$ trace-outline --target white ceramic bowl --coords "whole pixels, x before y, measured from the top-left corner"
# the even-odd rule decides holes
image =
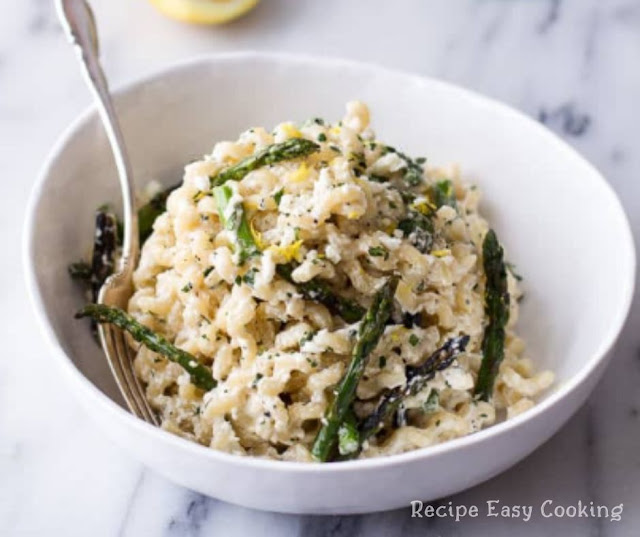
[[[558,382],[535,408],[509,421],[470,436],[432,447],[386,458],[324,465],[280,462],[233,456],[190,443],[136,419],[124,409],[104,360],[84,325],[71,318],[83,300],[66,273],[67,262],[82,257],[90,243],[93,210],[106,200],[119,200],[113,162],[97,115],[90,110],[73,123],[54,148],[35,186],[28,211],[25,250],[28,285],[42,330],[69,385],[89,414],[112,438],[167,478],[213,497],[254,508],[297,513],[357,513],[407,506],[411,499],[431,500],[468,488],[508,468],[546,441],[582,404],[600,376],[628,312],[634,284],[635,258],[631,232],[619,201],[600,174],[568,146],[538,124],[506,106],[442,82],[345,61],[265,54],[234,54],[199,59],[175,66],[117,92],[117,104],[139,186],[155,178],[167,184],[181,178],[183,164],[208,152],[216,140],[235,139],[239,132],[253,125],[272,126],[285,119],[302,120],[311,117],[341,118],[346,101],[357,98],[370,104],[374,126],[380,138],[412,155],[427,155],[432,163],[460,163],[464,177],[477,182],[485,193],[484,210],[526,280],[520,327],[538,367],[555,370]]]

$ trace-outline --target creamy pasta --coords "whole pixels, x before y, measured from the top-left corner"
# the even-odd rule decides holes
[[[215,449],[237,454],[296,461],[312,461],[310,449],[335,387],[347,368],[359,323],[348,323],[316,301],[305,298],[295,283],[323,280],[334,292],[366,307],[390,273],[400,274],[393,317],[371,356],[357,388],[356,415],[369,413],[383,392],[406,382],[406,366],[420,363],[448,339],[463,334],[471,336],[466,351],[404,403],[405,422],[384,429],[364,444],[360,458],[400,453],[466,435],[527,410],[554,379],[551,371],[536,372],[515,329],[520,291],[515,277],[509,272],[510,318],[506,333],[505,352],[490,403],[473,397],[473,387],[482,358],[481,346],[485,324],[482,240],[489,226],[478,210],[480,190],[462,180],[458,169],[428,167],[379,142],[369,126],[369,109],[361,102],[349,102],[342,122],[331,125],[317,119],[299,124],[281,123],[271,133],[258,126],[242,133],[237,141],[218,142],[209,156],[186,167],[183,184],[168,197],[166,212],[156,219],[153,232],[144,245],[134,279],[135,290],[127,309],[136,319],[210,366],[218,385],[207,393],[193,385],[188,374],[178,365],[139,345],[134,368],[146,387],[147,398],[161,416],[163,428]],[[222,224],[215,197],[208,195],[210,177],[271,144],[301,137],[318,143],[321,149],[307,156],[257,168],[238,181],[229,181],[233,205],[243,208],[259,253],[239,264],[236,242],[239,238]],[[400,228],[408,213],[427,215],[433,226],[428,245],[418,234]],[[447,186],[452,203],[439,205],[427,192],[435,183]],[[292,282],[278,275],[277,265],[293,265]],[[406,183],[408,167],[420,174]]]

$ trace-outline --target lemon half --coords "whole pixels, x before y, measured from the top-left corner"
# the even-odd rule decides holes
[[[241,16],[250,10],[257,4],[259,0],[150,0],[151,3],[159,10],[171,18],[190,23],[203,24],[219,24],[227,22],[237,18]]]

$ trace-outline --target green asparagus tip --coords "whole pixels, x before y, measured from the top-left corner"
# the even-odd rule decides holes
[[[314,142],[303,138],[292,138],[283,142],[270,145],[215,175],[210,177],[211,188],[221,185],[230,180],[236,181],[240,180],[252,171],[264,166],[275,164],[282,161],[291,160],[298,158],[305,157],[319,150],[320,146]]]
[[[495,232],[490,228],[485,237],[483,243],[483,263],[486,280],[485,289],[485,314],[489,321],[485,328],[482,345],[483,356],[473,394],[481,400],[487,401],[491,398],[495,381],[502,361],[504,357],[505,332],[509,317],[510,296],[508,290],[507,275],[503,249]]]

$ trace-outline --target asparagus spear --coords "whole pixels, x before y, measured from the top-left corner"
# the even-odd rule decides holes
[[[114,267],[114,256],[117,245],[117,220],[115,215],[102,208],[96,211],[95,222],[94,242],[91,265],[91,277],[90,279],[93,302],[96,302],[100,289],[107,278],[112,274]]]
[[[359,321],[365,314],[366,310],[356,302],[340,296],[334,293],[328,284],[320,279],[313,279],[307,282],[295,282],[292,277],[292,273],[295,268],[292,264],[281,264],[276,267],[277,273],[284,279],[295,285],[305,298],[318,302],[326,306],[332,313],[341,317],[348,323],[353,323]]]
[[[138,210],[139,240],[141,245],[146,241],[153,231],[153,225],[155,221],[162,213],[166,211],[166,202],[169,194],[181,186],[181,183],[177,183],[155,194],[145,205],[141,206]],[[118,219],[118,240],[121,244],[123,240],[123,222]]]
[[[489,320],[485,329],[482,345],[483,357],[476,382],[474,394],[482,400],[488,401],[492,397],[493,387],[500,364],[504,357],[505,328],[509,318],[510,297],[507,287],[507,275],[503,249],[494,231],[490,229],[483,240],[483,262],[486,279],[485,290],[485,314]]]
[[[207,367],[199,363],[197,359],[189,353],[174,346],[165,339],[137,321],[121,309],[97,304],[88,304],[74,316],[77,318],[88,317],[99,323],[111,323],[126,331],[136,340],[149,349],[164,356],[169,360],[177,363],[183,367],[190,375],[192,383],[198,387],[208,391],[216,387],[216,381]]]
[[[314,142],[303,138],[293,138],[281,143],[277,143],[270,145],[210,178],[211,189],[224,184],[228,180],[239,181],[250,172],[263,166],[274,164],[286,160],[290,160],[306,156],[319,150],[320,146]]]
[[[116,216],[108,211],[108,207],[106,205],[97,209],[95,217],[94,240],[91,263],[83,261],[72,263],[68,266],[68,271],[71,278],[81,282],[86,289],[90,290],[92,302],[96,302],[100,289],[107,278],[112,274],[115,262],[114,257],[118,242],[119,226]],[[91,321],[91,331],[97,342],[96,323]]]
[[[71,263],[68,267],[68,272],[72,279],[83,282],[91,291],[92,301],[96,301],[100,288],[108,276],[113,272],[114,264],[114,256],[117,245],[117,218],[103,207],[96,210],[95,221],[94,240],[91,264],[82,261]]]
[[[161,215],[166,209],[166,202],[169,194],[179,187],[181,183],[173,185],[164,190],[159,192],[152,197],[149,202],[138,209],[138,222],[139,228],[140,244],[143,244],[153,231],[153,225],[157,217]]]
[[[113,214],[107,211],[106,205],[97,210],[94,238],[94,246],[91,265],[83,261],[72,263],[68,266],[68,272],[72,279],[86,282],[91,286],[94,302],[97,297],[96,286],[98,291],[106,278],[113,272],[114,254],[117,244],[122,243],[122,225]],[[157,194],[146,204],[139,209],[138,214],[140,244],[144,243],[152,231],[153,224],[158,216],[166,210],[166,199],[171,192],[181,185],[175,184]]]
[[[242,264],[250,257],[259,253],[259,250],[255,242],[248,223],[246,217],[242,203],[232,203],[234,192],[230,185],[224,184],[213,189],[213,193],[217,203],[221,220],[226,229],[230,230],[234,236],[238,264]]]
[[[421,364],[417,366],[407,366],[405,370],[407,381],[404,385],[391,389],[382,396],[375,410],[362,421],[360,428],[360,445],[372,436],[378,433],[385,423],[399,408],[404,398],[417,394],[425,387],[426,383],[434,377],[436,372],[447,368],[459,354],[464,351],[470,339],[468,335],[450,339]]]
[[[352,352],[352,359],[348,369],[335,391],[335,397],[326,415],[322,421],[322,426],[315,439],[312,449],[312,455],[318,460],[324,462],[331,456],[337,440],[338,430],[351,410],[351,406],[355,397],[356,389],[366,366],[369,356],[376,346],[384,331],[386,323],[392,312],[394,295],[398,284],[398,276],[391,276],[380,291],[376,293],[371,306],[367,311],[361,323],[359,328],[357,341]]]
[[[80,261],[72,263],[68,266],[68,270],[69,274],[72,279],[84,282],[89,285],[91,279],[92,273],[90,265],[84,261]]]

